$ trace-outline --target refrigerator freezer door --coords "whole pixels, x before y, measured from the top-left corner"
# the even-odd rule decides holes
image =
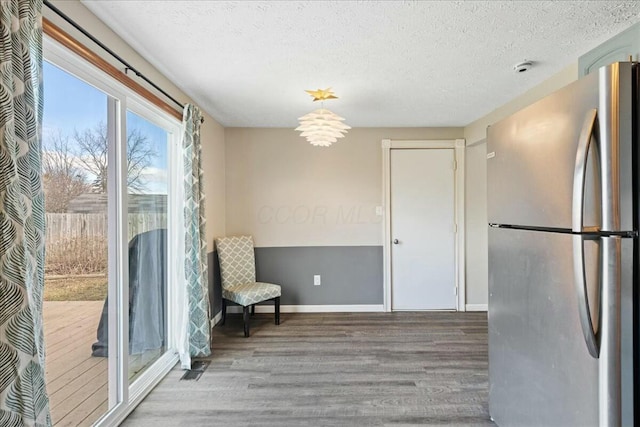
[[[585,227],[603,227],[607,231],[633,231],[632,150],[632,107],[633,99],[632,76],[634,72],[630,63],[617,63],[585,77],[499,122],[489,127],[487,152],[488,196],[488,218],[490,223],[565,229],[572,229],[574,180],[579,142],[586,118],[596,109],[597,115],[586,163],[583,223]],[[600,200],[603,194],[606,200]]]
[[[599,426],[598,360],[590,356],[584,339],[578,313],[578,295],[575,288],[572,258],[573,236],[565,234],[491,228],[489,232],[489,373],[490,379],[489,404],[491,417],[500,426]],[[600,262],[598,241],[585,242],[588,291],[594,323],[598,323],[598,297],[597,286]]]

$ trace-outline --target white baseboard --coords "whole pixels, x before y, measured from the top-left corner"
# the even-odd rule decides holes
[[[465,305],[466,311],[487,311],[488,309],[488,305],[486,304],[467,304]]]
[[[218,323],[219,323],[222,317],[222,312],[220,311],[215,315],[213,319],[211,319],[210,326],[213,327]]]
[[[381,304],[379,305],[281,305],[280,308],[281,313],[312,313],[335,312],[383,312],[385,307]],[[274,305],[256,305],[256,313],[274,313]],[[242,306],[227,306],[227,313],[242,313]],[[220,319],[222,313],[218,313],[214,319]]]

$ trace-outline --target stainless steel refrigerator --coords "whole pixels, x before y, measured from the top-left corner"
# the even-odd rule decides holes
[[[500,426],[630,426],[640,424],[634,405],[638,403],[638,329],[638,216],[639,176],[638,172],[639,76],[637,63],[616,63],[591,74],[489,127],[487,139],[489,246],[489,408],[492,419]]]

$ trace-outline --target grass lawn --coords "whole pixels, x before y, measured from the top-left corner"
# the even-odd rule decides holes
[[[107,280],[106,276],[86,275],[88,276],[78,275],[71,276],[45,276],[44,297],[44,301],[92,301],[105,300],[107,293]]]

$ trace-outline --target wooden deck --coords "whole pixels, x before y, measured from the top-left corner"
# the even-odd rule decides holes
[[[44,325],[46,352],[46,378],[53,423],[57,426],[90,426],[108,410],[108,363],[106,358],[91,357],[91,346],[96,340],[96,332],[104,301],[44,301]]]

